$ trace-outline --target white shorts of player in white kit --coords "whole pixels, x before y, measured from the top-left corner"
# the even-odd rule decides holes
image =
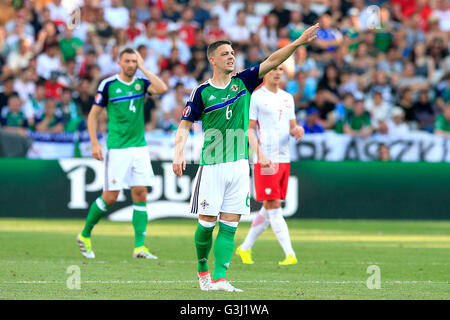
[[[212,216],[217,216],[220,212],[238,214],[250,214],[250,202],[249,189],[250,185],[249,172],[249,164],[247,158],[232,162],[228,162],[211,165],[203,165],[199,167],[194,182],[190,204],[191,208],[191,213]]]
[[[154,176],[153,170],[151,165],[149,151],[147,146],[141,147],[134,147],[119,149],[108,149],[105,156],[104,162],[105,166],[104,189],[106,191],[118,191],[124,189],[128,189],[134,186],[148,186],[152,184],[152,180]]]

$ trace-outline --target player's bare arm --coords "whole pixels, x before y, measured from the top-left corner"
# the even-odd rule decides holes
[[[135,52],[137,56],[137,67],[141,70],[151,83],[147,90],[150,94],[162,94],[168,91],[168,88],[164,81],[162,80],[158,77],[145,68],[143,59],[141,55],[135,49]]]
[[[305,31],[301,36],[291,43],[284,47],[276,51],[269,56],[266,60],[261,63],[259,70],[259,78],[261,78],[270,71],[280,65],[292,55],[296,49],[302,45],[309,43],[317,38],[316,31],[320,28],[318,23],[305,30]]]
[[[258,161],[261,165],[261,167],[270,167],[272,164],[271,160],[267,157],[266,157],[262,151],[256,135],[256,121],[254,120],[249,120],[248,135],[249,140],[249,144],[256,154],[258,158]]]
[[[102,152],[102,148],[97,138],[97,128],[98,118],[103,109],[102,107],[95,105],[93,105],[89,113],[88,118],[87,125],[91,143],[92,149],[92,156],[96,159],[102,161],[103,159]]]
[[[296,121],[297,120],[293,119],[291,120],[290,121],[290,135],[296,139],[296,141],[298,141],[302,139],[304,135],[304,128],[301,126],[297,125]]]
[[[186,120],[182,120],[177,130],[175,141],[175,151],[173,163],[173,171],[178,177],[182,177],[183,172],[186,168],[186,162],[184,158],[183,151],[191,128],[194,122]]]

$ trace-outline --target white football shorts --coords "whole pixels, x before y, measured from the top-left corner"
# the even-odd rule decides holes
[[[119,149],[108,149],[105,156],[104,162],[105,168],[104,187],[104,191],[119,191],[123,189],[128,189],[134,186],[151,186],[154,175],[150,160],[149,150],[147,146],[142,147],[134,147]]]
[[[250,214],[250,200],[249,189],[250,185],[249,170],[249,164],[247,159],[242,159],[237,161],[222,163],[211,165],[203,165],[199,167],[194,181],[190,204],[191,209],[191,213],[212,216],[217,216],[220,212],[238,214],[243,215]]]

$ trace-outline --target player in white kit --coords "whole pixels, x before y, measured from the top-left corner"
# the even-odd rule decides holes
[[[286,196],[290,169],[289,138],[291,135],[298,141],[304,136],[304,129],[297,125],[295,114],[295,105],[292,95],[279,88],[283,72],[283,66],[282,64],[265,75],[263,86],[252,94],[250,105],[249,126],[248,134],[249,142],[257,157],[257,161],[254,165],[254,173],[256,196],[256,201],[263,201],[263,205],[254,219],[250,230],[243,244],[237,248],[236,252],[241,258],[244,264],[254,264],[251,255],[251,249],[257,238],[270,224],[285,254],[285,259],[279,262],[280,265],[289,265],[297,263],[297,259],[291,243],[287,224],[282,214],[281,200],[285,200]]]

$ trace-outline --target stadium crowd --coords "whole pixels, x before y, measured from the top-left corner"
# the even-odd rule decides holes
[[[447,0],[321,0],[274,1],[125,0],[0,0],[0,116],[2,129],[25,136],[31,132],[73,132],[86,130],[86,118],[93,103],[97,87],[101,80],[120,71],[117,61],[121,50],[129,46],[139,51],[148,69],[162,78],[171,89],[165,95],[147,97],[145,114],[146,130],[175,131],[191,90],[211,76],[211,69],[206,58],[206,46],[217,39],[230,39],[234,45],[237,71],[258,64],[272,52],[296,38],[310,25],[320,22],[319,38],[309,46],[300,48],[285,64],[285,75],[282,87],[294,96],[298,123],[303,125],[307,134],[331,130],[337,133],[359,136],[405,134],[415,129],[450,137],[450,57],[449,52],[450,6]],[[107,116],[104,112],[99,129],[102,133],[107,131]]]

